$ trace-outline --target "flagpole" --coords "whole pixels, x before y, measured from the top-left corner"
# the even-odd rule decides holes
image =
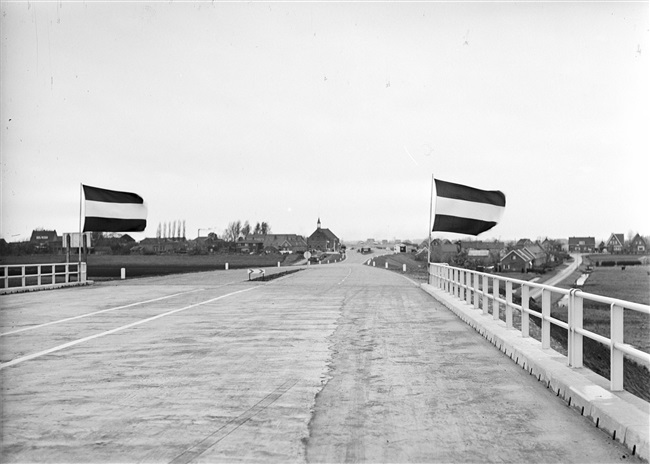
[[[429,266],[431,255],[431,235],[432,231],[433,201],[433,192],[434,176],[432,173],[431,179],[431,183],[430,206],[430,211],[429,232],[428,245],[427,268],[427,275],[429,275],[429,271],[430,265]],[[428,276],[427,281],[430,284]]]
[[[82,258],[81,260],[82,246],[82,201],[83,189],[83,185],[84,184],[80,183],[80,197],[79,218],[79,256],[78,260],[79,264],[79,271],[80,273],[81,264]]]

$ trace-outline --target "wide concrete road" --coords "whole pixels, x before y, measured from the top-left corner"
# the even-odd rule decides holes
[[[1,462],[149,462],[153,463],[236,462],[636,462],[622,447],[566,406],[554,394],[407,279],[395,273],[350,262],[364,258],[352,252],[348,263],[315,266],[267,283],[248,283],[245,271],[225,271],[97,284],[90,287],[0,296],[0,331],[2,399]]]

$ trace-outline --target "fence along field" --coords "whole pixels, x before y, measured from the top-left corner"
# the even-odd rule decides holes
[[[121,268],[126,268],[127,278],[195,272],[218,270],[224,270],[226,262],[230,270],[251,267],[275,267],[279,261],[283,267],[302,259],[302,255],[276,254],[254,255],[230,254],[200,255],[198,256],[180,255],[87,255],[87,278],[92,279],[103,279],[120,278]],[[28,266],[30,275],[36,273],[36,264],[43,264],[60,263],[66,259],[61,255],[27,255],[25,256],[5,256],[0,259],[0,265],[24,264]],[[30,277],[26,285],[36,285],[36,277]],[[10,286],[19,286],[21,282],[10,282]],[[76,265],[76,259],[75,255],[71,259],[72,264]],[[57,276],[57,282],[61,283],[61,278]]]

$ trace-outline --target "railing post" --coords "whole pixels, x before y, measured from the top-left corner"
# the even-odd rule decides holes
[[[42,285],[41,272],[41,264],[37,265],[37,285],[40,286]]]
[[[530,288],[526,285],[522,285],[522,306],[521,323],[522,337],[525,338],[529,337],[529,323],[530,317],[528,312],[529,308]]]
[[[25,287],[26,285],[26,266],[22,265],[24,266],[21,266],[22,276],[22,287]]]
[[[483,294],[482,303],[483,307],[482,310],[483,314],[488,314],[488,299],[489,287],[488,278],[486,274],[485,273],[482,277],[482,296]]]
[[[551,329],[551,322],[547,319],[550,317],[551,299],[551,291],[544,288],[542,291],[542,320],[541,324],[542,332],[541,336],[542,340],[542,349],[550,349]]]
[[[624,343],[624,308],[613,303],[611,304],[611,320],[610,324],[611,328],[610,341],[611,345],[610,350],[610,391],[623,391],[624,362],[624,356],[622,352],[616,349],[615,345]]]
[[[510,330],[513,326],[513,306],[512,308],[513,300],[512,301],[513,294],[513,286],[512,281],[508,280],[506,283],[506,328]]]
[[[457,297],[459,293],[458,286],[458,281],[457,283],[459,271],[457,269],[453,268],[452,267],[451,273],[452,271],[452,278],[451,282],[452,288],[452,296]]]
[[[493,314],[493,320],[499,320],[500,305],[498,301],[499,295],[499,289],[500,283],[499,279],[495,278],[493,280],[493,298],[492,302]]]
[[[70,265],[69,263],[66,263],[64,269],[64,281],[65,283],[69,283],[70,273],[70,269],[69,271]]]
[[[473,273],[473,304],[475,309],[479,309],[479,281],[480,279],[478,274],[477,273]]]
[[[465,277],[465,300],[468,305],[472,305],[472,294],[471,290],[472,284],[472,277],[473,277],[470,271],[464,271]]]
[[[80,281],[81,283],[85,283],[87,279],[87,264],[86,262],[82,262],[81,264],[80,275]]]
[[[583,328],[583,298],[576,295],[577,289],[572,289],[569,294],[568,303],[568,320],[569,324],[568,345],[568,359],[570,367],[578,368],[583,366],[583,335],[575,331]]]
[[[445,276],[447,279],[445,282],[445,290],[448,292],[446,293],[451,293],[451,270],[448,265],[445,269]]]

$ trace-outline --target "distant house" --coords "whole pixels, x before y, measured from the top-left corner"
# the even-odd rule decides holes
[[[596,249],[594,237],[569,237],[568,250],[569,252],[584,253],[593,253]]]
[[[402,243],[404,242],[395,244],[393,248],[394,252],[398,253],[417,252],[418,248],[417,246],[411,243]]]
[[[441,240],[439,239],[434,239],[431,243],[431,247],[430,256],[431,262],[451,262],[452,258],[456,256],[460,253],[462,246],[460,242],[454,243],[446,239]]]
[[[484,265],[498,264],[505,251],[505,245],[503,242],[495,241],[477,241],[461,241],[460,246],[462,251],[466,251],[468,258],[475,262],[479,262]]]
[[[636,254],[644,254],[648,252],[648,247],[646,242],[644,238],[637,233],[630,243],[629,248],[630,252]]]
[[[123,235],[119,237],[119,242],[122,244],[130,244],[136,242],[136,240],[128,234],[123,234]]]
[[[542,267],[546,264],[548,255],[547,256],[547,252],[538,244],[534,243],[523,247],[529,254],[533,256],[533,267]]]
[[[58,236],[56,230],[33,230],[30,241],[34,246],[37,252],[45,252],[58,253],[62,251],[62,238]]]
[[[609,239],[605,242],[605,247],[609,253],[614,254],[620,254],[624,252],[625,246],[625,241],[624,234],[618,234],[612,233]]]
[[[534,267],[535,256],[531,253],[525,247],[523,248],[513,249],[507,253],[500,261],[502,271],[510,271],[525,272]]]
[[[557,253],[562,251],[563,247],[562,248],[562,243],[558,240],[554,240],[547,238],[542,242],[541,247],[548,253]]]
[[[268,234],[264,236],[264,251],[273,251],[283,253],[303,253],[309,250],[309,245],[307,241],[303,236],[295,234]]]
[[[320,218],[317,220],[317,228],[306,241],[311,249],[322,251],[339,251],[341,246],[340,239],[332,232],[326,228],[322,228]]]
[[[295,234],[250,234],[245,237],[240,237],[236,243],[237,250],[244,253],[278,252],[281,253],[303,253],[309,249],[309,245],[303,236]]]
[[[235,244],[237,251],[243,253],[261,253],[264,248],[264,240],[263,235],[257,234],[251,234],[246,236],[240,236],[237,240]]]
[[[517,241],[515,246],[519,248],[534,244],[535,243],[531,240],[527,238],[522,238]]]

